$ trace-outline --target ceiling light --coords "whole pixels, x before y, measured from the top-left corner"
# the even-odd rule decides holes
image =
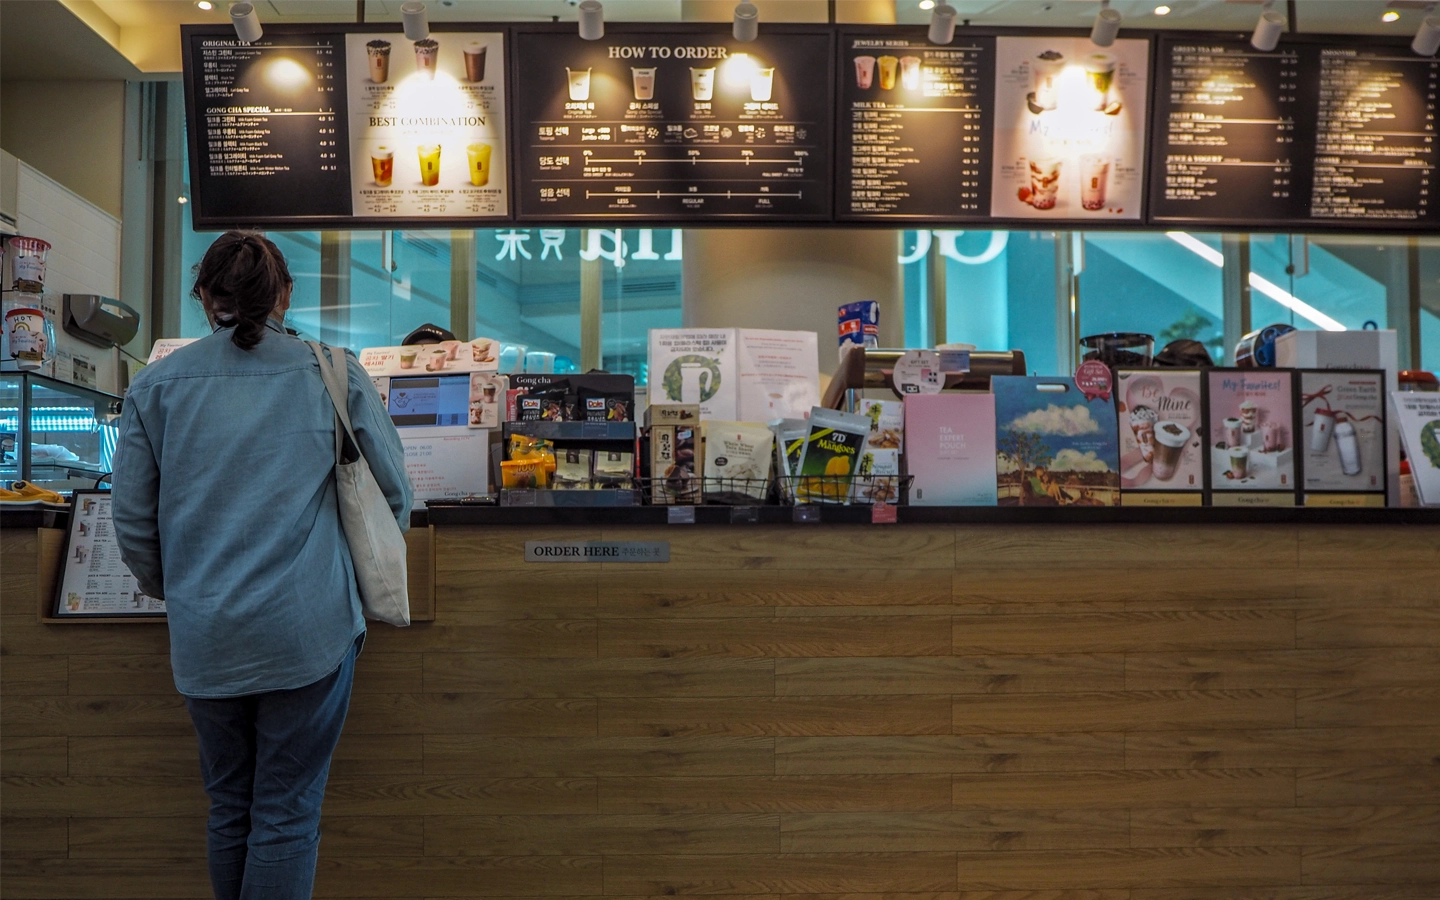
[[[734,11],[732,33],[735,40],[742,42],[752,42],[758,37],[758,9],[753,3],[746,0],[736,5]]]
[[[925,10],[927,11],[931,9],[935,6],[934,0],[920,0],[918,5],[921,10]]]
[[[1263,52],[1269,52],[1275,49],[1285,28],[1285,16],[1271,8],[1273,0],[1266,0],[1264,7],[1255,27],[1250,43],[1254,48]]]
[[[928,34],[928,38],[931,43],[943,45],[948,44],[953,40],[955,31],[956,9],[947,3],[941,2],[933,8]]]
[[[262,37],[263,31],[259,18],[252,3],[248,2],[239,2],[232,5],[229,10],[230,16],[238,38],[243,43],[253,43]]]
[[[1093,44],[1103,47],[1111,46],[1117,37],[1122,18],[1120,12],[1111,8],[1109,4],[1111,0],[1102,0],[1101,6],[1092,29],[1090,38]]]
[[[1388,23],[1392,23],[1396,21],[1400,18],[1400,14],[1393,10],[1387,10],[1381,17],[1382,21]]]
[[[597,0],[583,0],[578,4],[579,20],[579,36],[585,40],[598,40],[604,37],[604,25],[603,4]]]
[[[1171,8],[1165,5],[1161,5],[1154,8],[1154,15],[1159,16],[1163,16],[1167,15],[1171,12]]]
[[[428,38],[430,32],[425,4],[419,0],[410,0],[400,6],[402,17],[404,34],[409,41],[419,41]]]
[[[209,11],[213,9],[213,3],[209,0],[196,0],[195,4],[201,11]]]
[[[181,195],[176,199],[180,205],[186,205],[189,201],[187,197],[183,195]]]
[[[1440,16],[1430,15],[1424,18],[1414,40],[1411,45],[1412,51],[1421,56],[1434,56],[1440,48]]]

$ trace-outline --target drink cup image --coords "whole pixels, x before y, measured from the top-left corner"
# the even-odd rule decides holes
[[[656,67],[631,67],[634,98],[638,100],[653,100],[656,72]]]
[[[1094,96],[1094,110],[1110,112],[1111,93],[1117,61],[1111,53],[1097,52],[1085,56],[1084,63],[1087,79]]]
[[[497,391],[497,386],[493,383],[486,383],[482,388],[482,392],[483,402],[488,404],[495,402]]]
[[[477,83],[484,81],[487,52],[487,46],[477,41],[468,43],[463,49],[466,77],[466,82]]]
[[[437,186],[439,178],[441,145],[437,144],[423,144],[417,146],[417,152],[423,186]]]
[[[1154,450],[1154,428],[1158,417],[1156,412],[1153,408],[1142,405],[1138,405],[1131,409],[1129,416],[1130,425],[1135,436],[1142,457],[1147,463],[1152,461]]]
[[[428,371],[441,371],[446,367],[447,351],[441,347],[437,347],[427,351],[425,369]]]
[[[402,347],[399,354],[400,366],[403,369],[409,369],[414,368],[418,353],[418,348],[414,347]]]
[[[1258,407],[1251,401],[1247,400],[1240,403],[1240,416],[1244,433],[1249,434],[1255,431],[1258,419]]]
[[[1328,449],[1332,434],[1335,428],[1336,416],[1332,410],[1326,409],[1321,409],[1316,411],[1311,430],[1310,450],[1314,453],[1323,453]]]
[[[1348,421],[1340,421],[1335,425],[1334,437],[1341,461],[1342,473],[1350,477],[1361,473],[1361,461],[1356,430],[1353,424]]]
[[[1056,159],[1037,160],[1031,159],[1029,163],[1030,181],[1030,191],[1029,202],[1034,208],[1043,210],[1054,208],[1057,202],[1058,188],[1062,165],[1062,160]]]
[[[1162,481],[1169,481],[1174,475],[1179,466],[1184,449],[1191,436],[1190,428],[1173,421],[1164,421],[1157,424],[1154,431],[1154,456],[1152,464],[1152,472],[1156,479]]]
[[[428,79],[433,80],[437,71],[439,43],[430,37],[414,42],[417,70],[425,74]]]
[[[692,83],[692,92],[694,101],[709,101],[713,98],[715,75],[716,71],[715,67],[690,67]]]
[[[494,342],[487,339],[481,339],[471,343],[472,357],[473,362],[488,362],[494,359]]]
[[[913,56],[905,56],[900,58],[901,84],[904,90],[913,91],[920,89],[921,75],[921,59]]]
[[[890,55],[883,55],[878,58],[878,63],[880,75],[880,87],[884,90],[893,90],[896,85],[896,79],[899,62],[898,58]]]
[[[447,361],[457,359],[459,347],[461,343],[457,340],[441,341],[439,347],[445,351]]]
[[[1087,154],[1080,159],[1081,191],[1081,202],[1084,209],[1092,211],[1103,209],[1106,204],[1106,193],[1110,163],[1107,158],[1096,154]]]
[[[1276,452],[1284,449],[1284,433],[1280,422],[1266,421],[1261,428],[1262,434],[1263,448],[1265,452]]]
[[[394,156],[393,150],[384,146],[379,146],[372,152],[371,157],[374,179],[377,186],[386,187],[391,186],[393,178]]]
[[[489,182],[493,149],[489,143],[480,142],[467,145],[467,151],[470,180],[473,186],[484,186]]]
[[[1242,436],[1242,421],[1238,418],[1233,417],[1226,418],[1223,422],[1226,446],[1231,447],[1239,446],[1243,443]]]
[[[1242,480],[1246,478],[1248,473],[1249,448],[1245,447],[1231,447],[1228,451],[1230,466],[1229,470],[1234,480]]]
[[[588,101],[590,92],[591,75],[592,69],[588,67],[581,69],[574,69],[567,67],[569,100],[574,101]]]
[[[763,102],[771,100],[773,88],[774,68],[757,68],[750,78],[750,89],[752,101]]]
[[[38,369],[46,359],[48,347],[46,336],[47,324],[42,310],[30,307],[16,307],[5,313],[4,320],[10,355],[20,369]]]
[[[391,46],[390,42],[376,39],[368,42],[366,46],[370,80],[377,84],[384,84],[388,79]]]
[[[877,62],[876,57],[865,55],[854,58],[857,87],[862,90],[869,90],[872,86]]]
[[[1065,67],[1065,56],[1059,52],[1054,50],[1046,50],[1032,61],[1033,91],[1029,99],[1035,110],[1043,111],[1056,109],[1058,102],[1058,89],[1060,77]]]

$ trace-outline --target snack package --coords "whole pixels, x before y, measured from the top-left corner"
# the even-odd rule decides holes
[[[552,483],[554,489],[572,489],[587,490],[592,487],[592,451],[588,449],[568,448],[560,451],[556,456],[556,467]]]
[[[870,429],[865,445],[868,449],[895,450],[903,452],[904,424],[904,408],[903,401],[893,400],[867,400],[862,402],[859,412],[870,420]]]
[[[770,430],[775,434],[776,460],[776,470],[780,476],[781,496],[787,502],[794,503],[794,485],[810,423],[805,419],[781,419],[770,423]]]
[[[796,486],[797,501],[803,503],[849,503],[852,479],[859,465],[859,451],[869,434],[870,420],[865,416],[814,407],[809,418],[809,430],[803,449],[798,471],[800,477]]]
[[[700,418],[700,406],[695,404],[670,404],[652,404],[645,410],[645,425],[649,427],[660,425],[698,425]]]
[[[698,502],[700,494],[699,480],[696,474],[698,429],[693,425],[653,425],[651,429],[651,500],[658,505],[692,504]]]
[[[756,423],[711,421],[705,424],[706,457],[704,470],[706,495],[743,503],[750,500],[762,501],[767,497],[775,435],[768,427]]]
[[[581,384],[576,391],[583,420],[589,422],[624,422],[633,421],[634,394],[633,389],[626,391],[614,391],[595,388]]]
[[[592,477],[594,489],[627,490],[634,488],[634,459],[632,451],[608,450],[596,450],[593,455]]]
[[[508,489],[537,489],[549,487],[550,469],[542,458],[516,460],[506,460],[501,462],[502,487]]]
[[[547,475],[556,470],[556,459],[554,447],[550,441],[523,434],[510,434],[507,458],[512,461],[540,461],[547,471]]]
[[[894,505],[899,503],[901,490],[900,451],[896,449],[871,449],[867,447],[861,450],[857,476],[853,483],[852,502],[863,504],[887,503]]]

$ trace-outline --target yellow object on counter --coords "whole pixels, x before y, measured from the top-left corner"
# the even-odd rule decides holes
[[[506,460],[501,462],[502,487],[506,489],[541,489],[549,486],[551,472],[554,466],[553,455],[548,466],[543,458],[519,460]]]

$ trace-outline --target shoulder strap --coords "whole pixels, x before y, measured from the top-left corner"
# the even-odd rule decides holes
[[[348,438],[350,445],[355,448],[356,458],[360,457],[361,453],[353,432],[348,407],[348,367],[345,367],[343,352],[325,346],[319,342],[307,341],[317,359],[322,377],[336,414],[337,421],[336,434],[336,450],[337,462],[343,461],[344,442]],[[342,361],[337,365],[332,358],[338,355]]]

